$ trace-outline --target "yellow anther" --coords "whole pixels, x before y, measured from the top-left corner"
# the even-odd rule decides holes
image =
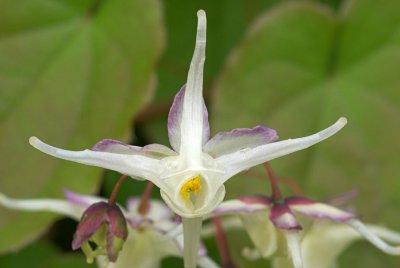
[[[200,181],[200,176],[197,176],[189,180],[181,187],[180,194],[182,198],[186,201],[187,201],[192,193],[196,195],[201,189],[202,187]]]

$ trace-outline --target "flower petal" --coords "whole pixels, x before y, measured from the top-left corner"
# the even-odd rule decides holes
[[[268,128],[264,126],[257,126],[253,128],[240,128],[234,129],[229,132],[219,132],[204,145],[203,151],[208,153],[214,157],[217,157],[226,154],[232,153],[241,150],[249,148],[253,148],[276,141],[279,138],[275,130]]]
[[[315,134],[306,137],[294,139],[290,139],[259,146],[251,149],[243,150],[221,156],[216,159],[216,162],[220,165],[225,167],[227,171],[223,181],[225,181],[234,175],[240,172],[248,169],[252,167],[281,156],[289,154],[309,147],[323,140],[328,138],[336,133],[345,126],[347,122],[346,118],[341,117],[335,124]]]
[[[80,207],[86,208],[93,204],[97,202],[106,201],[106,199],[95,196],[86,195],[82,195],[66,189],[64,189],[64,195],[67,200],[72,204],[78,206],[82,206]]]
[[[206,256],[204,256],[199,258],[197,263],[200,268],[219,268],[220,266],[215,263],[212,259]]]
[[[10,209],[18,210],[31,211],[44,211],[53,212],[68,216],[77,220],[79,220],[85,208],[84,207],[76,206],[67,201],[63,200],[53,199],[16,199],[10,198],[0,193],[0,205]]]
[[[304,262],[304,266],[308,268],[329,268],[333,267],[340,254],[353,242],[362,238],[362,235],[358,231],[347,225],[339,225],[324,221],[325,222],[319,221],[312,225],[312,228],[307,232],[302,241],[302,254]],[[366,225],[368,232],[371,232],[381,238],[390,242],[400,244],[400,233],[375,225]]]
[[[239,215],[241,220],[253,243],[259,252],[262,257],[268,258],[275,253],[278,248],[278,235],[275,227],[270,220],[268,216],[269,211],[259,211],[252,213],[240,213]]]
[[[92,149],[94,151],[114,153],[120,154],[131,155],[139,155],[146,156],[154,158],[159,159],[169,156],[175,156],[177,155],[174,151],[163,145],[157,144],[150,144],[143,147],[135,146],[126,144],[120,141],[109,139],[104,139],[95,144]]]
[[[322,221],[314,223],[304,237],[301,243],[304,266],[308,268],[327,268],[336,267],[335,264],[338,257],[352,242],[361,237],[353,230],[349,226],[334,224],[332,222]]]
[[[186,159],[188,159],[189,165],[198,165],[201,159],[200,158],[202,150],[204,126],[204,109],[202,92],[203,90],[203,70],[205,58],[206,36],[206,15],[203,10],[199,10],[197,14],[198,18],[198,23],[196,40],[196,44],[189,71],[187,81],[186,88],[183,99],[180,129],[180,146],[179,153]]]
[[[183,106],[183,102],[185,93],[186,85],[184,85],[175,96],[174,101],[170,109],[168,117],[168,134],[171,146],[176,152],[180,152],[181,138],[181,126]],[[205,104],[204,99],[202,99],[203,113],[203,118],[202,141],[203,146],[208,140],[210,136],[210,130],[208,118],[208,113],[207,108]]]
[[[158,200],[152,199],[150,202],[150,208],[148,212],[145,216],[146,219],[155,222],[170,219],[174,216],[173,212],[162,202]],[[140,215],[139,215],[137,210],[140,204],[140,198],[132,197],[134,198],[129,198],[127,202],[127,208],[128,212],[127,217],[133,217],[135,216],[140,217],[144,217]]]
[[[300,242],[300,235],[298,232],[288,231],[283,231],[283,233],[286,239],[288,247],[288,250],[293,263],[294,268],[301,268],[303,267],[303,263],[301,251]]]
[[[271,209],[270,219],[275,226],[280,229],[287,230],[301,230],[302,228],[297,220],[286,203],[281,203],[283,204],[274,205]]]
[[[400,246],[392,246],[388,244],[384,241],[376,234],[366,226],[360,221],[358,220],[353,219],[346,222],[349,226],[353,228],[358,232],[367,240],[375,246],[380,249],[384,252],[391,255],[400,255]]]
[[[257,211],[264,210],[269,208],[269,206],[261,203],[262,202],[258,203],[249,204],[240,200],[230,200],[222,203],[213,211],[213,215],[217,215],[215,216],[228,214],[245,213],[251,213]]]
[[[330,219],[337,222],[344,222],[350,219],[356,218],[356,215],[336,208],[332,206],[326,204],[315,202],[311,200],[305,198],[299,197],[294,198],[289,198],[284,201],[289,205],[290,209],[310,217]]]
[[[37,149],[45,153],[55,157],[80,163],[110,169],[135,178],[150,180],[158,186],[160,184],[158,180],[157,171],[159,164],[159,160],[139,155],[130,155],[115,153],[102,152],[89,150],[79,151],[70,151],[57,148],[44,143],[34,136],[29,139],[30,144]]]

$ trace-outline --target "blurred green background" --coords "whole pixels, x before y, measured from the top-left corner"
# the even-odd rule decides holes
[[[366,221],[400,230],[400,138],[400,1],[348,0],[293,1],[257,0],[184,1],[180,0],[1,0],[0,6],[0,192],[17,198],[61,197],[64,188],[84,193],[108,195],[119,174],[56,159],[43,154],[29,146],[28,138],[34,135],[58,147],[78,150],[91,147],[95,142],[104,138],[113,138],[139,145],[156,142],[168,145],[166,122],[169,107],[175,94],[184,83],[194,46],[197,9],[205,9],[208,19],[207,56],[205,74],[205,97],[209,108],[212,133],[239,127],[251,127],[260,124],[276,129],[281,139],[304,136],[326,127],[342,116],[347,116],[349,123],[339,134],[309,149],[271,162],[276,172],[297,182],[309,198],[324,199],[357,188],[361,192],[352,204]],[[62,219],[51,213],[25,213],[0,209],[0,267],[23,267],[28,261],[31,267],[88,267],[81,253],[72,253],[69,247],[75,224],[72,220]],[[400,267],[400,258],[385,255],[364,241],[351,246],[339,259],[340,267]],[[270,191],[265,181],[238,175],[227,183],[227,198]],[[245,232],[233,232],[228,234],[233,253],[250,244]],[[139,195],[145,186],[143,182],[132,181],[125,185],[118,199],[123,203],[129,195]],[[234,253],[239,267],[268,267],[268,261],[247,262]],[[215,242],[211,239],[206,241],[212,256],[218,261]],[[162,267],[178,267],[180,260],[168,259]]]

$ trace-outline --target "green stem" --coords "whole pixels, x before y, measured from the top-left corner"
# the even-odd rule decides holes
[[[184,268],[196,268],[198,254],[198,250],[200,241],[200,235],[202,227],[202,217],[196,218],[182,218],[183,229],[184,237]]]

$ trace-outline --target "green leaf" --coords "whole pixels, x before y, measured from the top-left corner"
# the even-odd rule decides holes
[[[398,119],[400,115],[400,77],[398,73],[400,66],[400,19],[398,15],[400,2],[392,2],[386,6],[371,0],[354,0],[341,7],[341,13],[336,16],[328,9],[309,2],[287,3],[262,15],[248,31],[246,36],[231,55],[215,89],[213,103],[212,126],[214,132],[239,127],[251,127],[261,123],[277,130],[281,140],[308,135],[330,125],[341,116],[347,116],[349,123],[341,132],[328,140],[309,149],[272,161],[272,165],[278,174],[292,179],[301,185],[309,198],[327,198],[355,188],[360,188],[360,196],[355,199],[357,210],[366,222],[381,223],[395,229],[400,229],[397,204],[400,200],[400,172],[398,168],[400,147]],[[241,175],[228,182],[227,197],[258,193],[267,183]],[[367,267],[390,267],[394,264],[377,252],[375,264]],[[351,265],[347,257],[342,267],[366,266],[355,264],[357,258],[353,256]],[[369,245],[373,252],[379,251]]]
[[[88,167],[52,158],[32,148],[28,143],[28,138],[34,135],[55,146],[76,150],[89,148],[97,141],[104,138],[127,139],[132,116],[144,105],[151,95],[154,87],[154,64],[158,60],[163,44],[163,32],[160,3],[156,0],[147,1],[131,0],[107,1],[32,0],[14,1],[8,0],[1,3],[0,16],[2,20],[0,28],[0,132],[1,169],[2,177],[0,183],[1,192],[13,197],[25,198],[40,197],[61,197],[63,187],[84,193],[93,192],[98,185],[101,169]],[[26,243],[44,231],[55,216],[43,213],[24,213],[1,210],[0,227],[0,251],[12,249]]]
[[[42,241],[38,241],[38,242],[16,253],[12,253],[0,257],[0,263],[1,267],[13,268],[17,268],[24,267],[29,263],[29,267],[36,268],[42,268],[44,262],[56,255],[59,254],[59,250],[51,244],[47,242]]]

